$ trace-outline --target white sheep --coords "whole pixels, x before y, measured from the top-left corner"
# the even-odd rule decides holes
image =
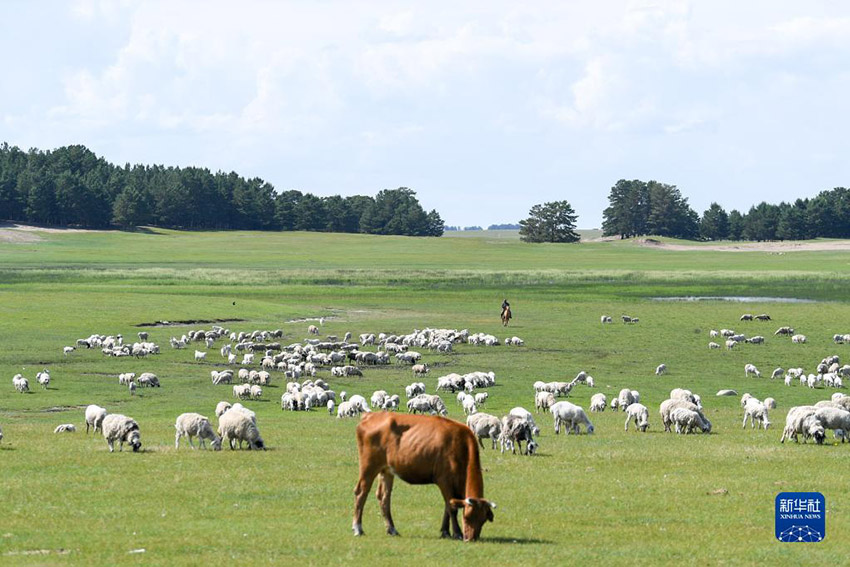
[[[474,400],[477,406],[484,405],[489,397],[489,394],[486,392],[479,392],[474,395]]]
[[[247,442],[249,449],[261,449],[265,450],[265,445],[257,427],[255,416],[252,417],[253,412],[248,412],[238,409],[234,406],[219,417],[219,422],[218,433],[222,440],[228,442],[231,450],[235,449],[234,441],[238,441],[241,449],[243,441]]]
[[[822,444],[825,439],[825,430],[821,422],[814,414],[819,408],[812,406],[797,406],[790,408],[786,417],[786,422],[780,442],[783,443],[787,439],[793,438],[797,443],[799,434],[803,434],[803,440],[804,444],[810,438],[814,438],[817,444]]]
[[[655,375],[660,376],[666,373],[667,369],[667,368],[666,364],[662,363],[657,366],[655,371]]]
[[[468,416],[466,423],[476,436],[481,447],[484,448],[483,438],[487,438],[491,439],[492,449],[495,450],[497,442],[501,434],[502,428],[502,422],[498,417],[488,414],[479,412]]]
[[[217,405],[215,411],[215,416],[220,417],[233,406],[228,401],[220,401]]]
[[[262,397],[263,391],[261,386],[257,385],[251,385],[250,388],[250,397],[253,399],[259,399]]]
[[[625,430],[628,431],[628,426],[631,421],[634,421],[636,427],[640,432],[645,432],[649,426],[649,415],[648,408],[642,404],[638,403],[632,403],[626,408],[627,418],[625,422]]]
[[[54,433],[72,432],[76,432],[76,428],[74,424],[67,423],[69,424],[60,424],[54,429]]]
[[[15,389],[18,393],[24,393],[29,392],[29,381],[20,374],[18,374],[13,377],[13,385]]]
[[[697,411],[687,408],[681,407],[673,410],[670,415],[670,421],[675,427],[676,433],[683,434],[691,433],[698,428],[705,432],[707,431],[707,427]]]
[[[594,433],[594,427],[584,411],[581,407],[566,401],[561,401],[554,404],[550,407],[550,412],[553,416],[554,422],[555,433],[559,435],[561,423],[565,425],[566,434],[575,433],[580,434],[580,425],[584,425],[588,434]]]
[[[420,377],[428,373],[429,371],[427,364],[416,364],[411,367],[413,373],[416,377]]]
[[[800,334],[796,334],[791,337],[791,339],[792,343],[797,344],[802,344],[806,343],[807,337],[804,335]]]
[[[596,393],[591,397],[589,410],[592,412],[604,412],[607,405],[607,398],[605,394],[601,393]]]
[[[775,399],[771,397],[768,397],[763,400],[763,403],[768,410],[776,409],[777,405]]]
[[[102,424],[108,413],[106,409],[96,405],[88,405],[85,411],[86,433],[89,433],[90,427],[95,432],[102,428]]]
[[[718,343],[714,342],[709,342],[708,345],[709,349],[719,349],[720,347],[720,345]]]
[[[625,388],[619,392],[618,399],[618,405],[621,411],[625,411],[628,406],[629,405],[638,401],[640,401],[635,399],[632,390]]]
[[[329,415],[333,415],[335,404],[334,400],[328,400],[327,405],[326,405]]]
[[[477,409],[474,398],[475,397],[469,396],[464,399],[462,406],[463,408],[464,414],[468,415],[473,414],[477,412]]]
[[[198,437],[200,447],[205,448],[205,439],[209,439],[213,450],[221,450],[221,438],[215,432],[208,418],[197,413],[184,413],[177,417],[175,424],[176,433],[175,438],[175,448],[179,448],[179,441],[181,437],[186,437],[191,448],[196,449],[192,442],[192,437]]]
[[[206,356],[206,352],[195,350],[194,353],[194,358],[195,362],[204,361]]]
[[[749,377],[752,374],[756,376],[756,377],[760,377],[761,375],[760,371],[759,371],[755,365],[749,363],[747,364],[746,364],[744,369],[745,371],[745,377]]]
[[[76,350],[77,349],[73,346],[65,346],[63,349],[63,355],[66,356],[70,354]]]
[[[678,399],[668,399],[661,403],[660,408],[660,414],[665,431],[671,431],[671,427],[673,423],[671,415],[674,410],[681,408],[689,409],[698,413],[704,427],[703,432],[710,432],[711,428],[711,423],[705,416],[700,408],[696,404],[689,401]]]
[[[50,380],[49,369],[45,369],[41,372],[37,373],[36,378],[38,383],[45,389],[49,386]]]
[[[138,452],[141,446],[139,426],[133,419],[121,414],[109,414],[103,419],[102,426],[102,433],[107,442],[110,452],[114,452],[114,442],[119,441],[119,451],[123,451],[123,445],[126,441],[131,446],[134,452]]]
[[[760,428],[768,429],[770,425],[767,407],[761,402],[754,397],[750,397],[746,402],[744,409],[744,416],[742,424],[743,429],[746,425],[747,420],[749,417],[751,423],[751,427],[755,427],[757,421]]]
[[[602,315],[600,319],[601,323],[603,324],[612,323],[613,320],[611,316],[606,315]]]
[[[541,391],[536,393],[535,398],[535,407],[538,414],[541,409],[545,411],[549,409],[555,402],[555,396],[550,392],[545,391]]]
[[[815,412],[814,417],[818,419],[825,429],[839,430],[846,431],[850,430],[850,412],[842,408],[824,407],[820,407]]]

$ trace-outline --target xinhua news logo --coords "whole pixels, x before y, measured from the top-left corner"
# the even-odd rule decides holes
[[[820,542],[826,537],[825,522],[825,497],[820,492],[782,492],[775,497],[775,534],[777,539],[782,542],[793,543],[805,543]]]

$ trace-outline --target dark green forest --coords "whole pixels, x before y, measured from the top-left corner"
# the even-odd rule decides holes
[[[0,148],[0,219],[40,224],[94,228],[153,226],[184,229],[296,230],[420,236],[441,236],[444,222],[436,210],[425,212],[410,188],[384,189],[374,197],[358,195],[321,197],[295,190],[277,192],[271,184],[259,178],[246,179],[236,173],[212,172],[205,168],[137,165],[115,166],[81,145],[64,146],[51,151],[32,149],[26,152],[5,143]]]
[[[798,240],[822,237],[831,238],[850,238],[850,190],[841,187],[823,191],[813,198],[798,199],[792,203],[769,204],[765,202],[753,206],[746,212],[732,210],[727,213],[719,204],[713,202],[700,218],[676,187],[654,181],[620,180],[609,191],[609,205],[603,213],[603,233],[607,236],[619,235],[624,238],[646,235],[657,235],[688,239],[765,241],[770,240]]]

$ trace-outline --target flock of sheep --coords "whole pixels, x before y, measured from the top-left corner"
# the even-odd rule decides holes
[[[321,338],[318,326],[310,325],[305,340],[285,346],[276,340],[283,337],[282,329],[236,333],[217,325],[208,330],[192,330],[168,341],[177,350],[195,346],[193,361],[200,364],[208,363],[207,354],[221,342],[218,352],[226,365],[241,367],[210,371],[212,385],[229,384],[235,400],[259,400],[278,372],[287,382],[279,403],[284,411],[306,411],[321,407],[341,419],[377,410],[448,415],[448,408],[438,393],[453,393],[483,449],[485,438],[503,451],[534,454],[539,447],[540,430],[530,411],[517,406],[502,418],[482,411],[491,395],[486,390],[497,383],[494,371],[477,371],[464,374],[450,373],[436,378],[435,394],[428,394],[425,382],[413,382],[404,388],[405,406],[400,395],[376,389],[368,402],[363,395],[335,391],[316,373],[329,368],[330,378],[360,376],[370,367],[393,364],[409,365],[414,378],[422,378],[431,372],[418,348],[440,353],[452,353],[458,343],[485,346],[524,346],[525,342],[516,336],[500,340],[493,335],[454,329],[421,329],[408,334],[362,333],[354,343],[350,332],[341,339],[331,335]],[[192,439],[197,437],[202,448],[208,440],[211,448],[218,451],[226,440],[232,449],[247,443],[249,449],[265,449],[254,412],[237,403],[221,402],[214,411],[219,423],[215,429],[208,418],[196,413],[182,413],[176,420],[175,448],[184,436],[193,449]],[[577,385],[595,388],[594,379],[582,370],[572,381],[534,382],[534,409],[552,414],[555,433],[594,433],[594,427],[583,407],[559,398],[568,397]],[[789,410],[781,441],[803,435],[803,442],[811,438],[823,443],[826,430],[832,429],[843,442],[845,431],[850,430],[850,397],[836,393],[831,399]],[[700,395],[675,387],[659,408],[663,429],[681,434],[712,432],[712,425],[704,412]],[[110,414],[103,408],[92,404],[85,411],[86,430],[101,431],[111,452],[117,440],[121,451],[126,442],[137,452],[141,446],[140,427],[134,419],[118,414]],[[125,344],[122,335],[89,335],[62,349],[67,357],[79,348],[98,349],[106,356],[142,358],[162,352],[144,330],[132,344]],[[843,388],[843,378],[850,376],[850,365],[841,366],[837,355],[825,358],[816,366],[817,373],[804,373],[802,368],[775,368],[770,378],[781,378],[789,387],[796,381],[811,388],[828,387]],[[625,415],[625,431],[632,423],[637,431],[646,432],[650,426],[649,411],[637,391],[625,387],[611,400],[601,391],[590,396],[590,413],[620,409]],[[773,397],[761,401],[746,393],[740,401],[744,411],[743,424],[766,429],[770,426],[769,411],[777,407]],[[156,374],[125,372],[117,380],[134,395],[137,387],[161,387]],[[710,338],[725,337],[728,349],[740,344],[764,344],[763,335],[748,337],[730,329],[710,330]],[[790,327],[780,327],[773,336],[790,336],[794,343],[804,343],[807,338]],[[29,381],[19,373],[12,379],[16,392],[29,392]],[[34,378],[45,389],[50,385],[50,371],[45,369]],[[745,377],[762,377],[758,368],[751,363],[744,366]],[[769,315],[744,315],[740,319],[770,321]],[[61,424],[55,433],[76,431],[74,424]],[[834,343],[850,342],[850,335],[833,335]],[[667,373],[667,364],[659,364],[654,371],[659,377]],[[622,322],[635,325],[639,318],[623,315]],[[612,317],[603,314],[601,323],[612,323]],[[730,389],[716,395],[735,395]],[[712,341],[710,348],[720,348]]]

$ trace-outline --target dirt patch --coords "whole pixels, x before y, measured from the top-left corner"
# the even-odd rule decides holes
[[[203,324],[239,322],[244,322],[244,319],[232,318],[226,319],[196,320],[188,320],[166,321],[166,320],[149,323],[144,323],[136,324],[135,327],[164,327],[183,326]]]
[[[747,242],[711,245],[691,245],[666,243],[653,239],[637,239],[633,242],[637,245],[675,251],[690,251],[753,252],[763,252],[780,255],[789,252],[814,251],[850,251],[850,240],[828,241],[821,241]]]
[[[21,224],[11,221],[0,221],[0,229],[27,232],[63,233],[86,232],[108,232],[108,231],[92,229],[71,228],[63,227],[53,227]]]
[[[34,233],[24,232],[16,230],[4,229],[0,229],[0,242],[5,242],[19,244],[31,243],[43,241],[42,237]]]

